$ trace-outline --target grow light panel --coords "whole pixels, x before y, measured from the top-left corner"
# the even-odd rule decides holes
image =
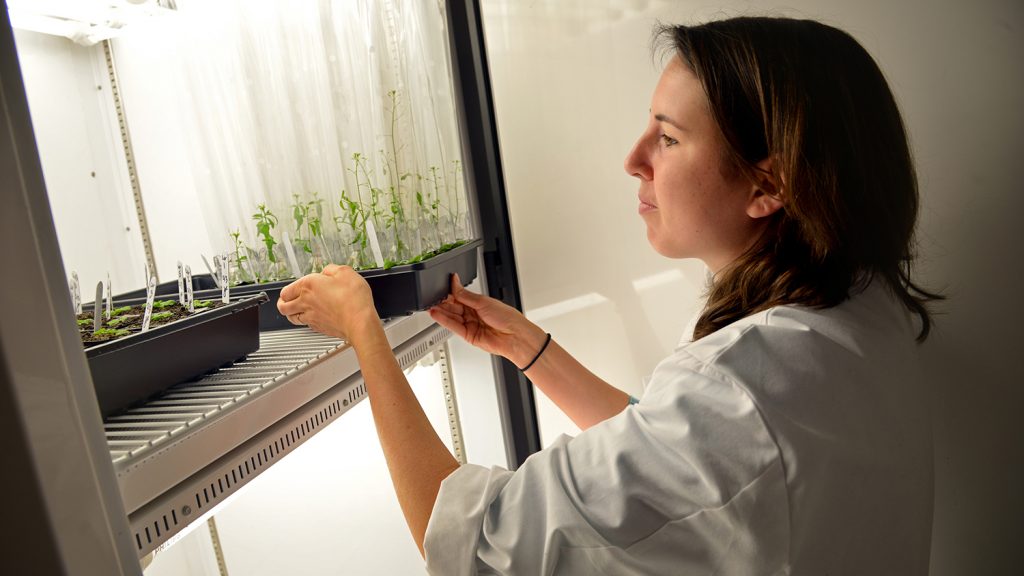
[[[165,16],[176,11],[176,0],[7,0],[10,21],[13,28],[66,37],[81,45],[87,46],[121,35],[129,25],[137,22]]]

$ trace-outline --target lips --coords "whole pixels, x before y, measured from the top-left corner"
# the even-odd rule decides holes
[[[641,214],[647,212],[657,209],[656,205],[642,197],[638,197],[639,203],[639,211]]]

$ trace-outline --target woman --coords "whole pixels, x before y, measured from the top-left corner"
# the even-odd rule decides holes
[[[665,27],[658,33],[674,50],[652,97],[649,121],[624,165],[639,181],[639,211],[653,249],[669,258],[700,258],[714,274],[706,306],[696,323],[692,340],[659,364],[639,402],[597,378],[521,314],[495,300],[468,292],[454,278],[451,297],[430,311],[433,319],[482,349],[509,359],[584,430],[577,438],[561,437],[514,472],[457,464],[428,424],[393,357],[362,279],[348,268],[332,266],[283,290],[279,309],[296,323],[349,339],[358,354],[379,434],[402,509],[432,573],[575,574],[924,574],[928,571],[932,492],[930,427],[916,362],[915,341],[926,338],[931,324],[924,302],[935,297],[911,282],[910,269],[918,196],[906,135],[894,98],[873,59],[846,33],[812,21],[740,17],[693,27]]]

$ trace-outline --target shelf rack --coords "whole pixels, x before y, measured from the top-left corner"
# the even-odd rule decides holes
[[[160,547],[363,399],[367,395],[354,352],[344,341],[321,335],[304,327],[261,334],[261,348],[244,360],[194,381],[178,385],[144,404],[104,420],[104,430],[132,534],[131,540],[140,558]],[[386,333],[401,367],[405,370],[444,345],[451,333],[433,322],[425,312],[385,323]]]

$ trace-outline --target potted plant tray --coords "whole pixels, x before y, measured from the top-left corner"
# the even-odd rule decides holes
[[[94,344],[85,343],[87,356],[101,413],[106,417],[154,395],[176,384],[190,380],[245,357],[259,348],[259,309],[268,299],[267,294],[259,293],[245,296],[227,304],[219,304],[179,319],[151,328],[145,332],[137,331],[116,339]],[[117,305],[133,305],[139,301],[118,301]]]
[[[475,239],[419,262],[395,266],[385,269],[377,268],[358,271],[370,286],[378,315],[383,319],[407,315],[420,310],[424,310],[440,302],[449,294],[451,275],[457,273],[464,286],[473,281],[477,274],[477,250],[483,240]],[[294,281],[291,279],[266,283],[231,286],[231,295],[238,295],[265,292],[268,296],[268,301],[260,306],[260,331],[270,331],[295,327],[277,311],[277,301],[282,289]],[[196,292],[195,298],[213,298],[220,294],[218,290]]]

